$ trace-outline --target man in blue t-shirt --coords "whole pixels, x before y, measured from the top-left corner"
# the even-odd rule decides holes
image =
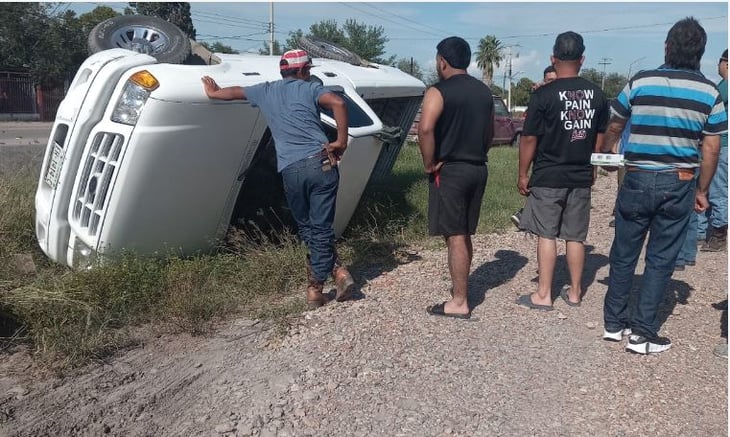
[[[728,206],[728,151],[727,132],[721,136],[721,144],[717,170],[710,185],[709,198],[710,207],[703,222],[706,227],[707,240],[702,247],[702,251],[714,252],[727,250]],[[718,66],[718,73],[722,78],[717,87],[727,111],[728,97],[727,75],[728,55],[726,48],[719,61]]]
[[[604,302],[604,340],[619,341],[628,336],[627,351],[643,354],[658,353],[668,350],[672,344],[670,339],[658,335],[661,324],[658,309],[663,300],[683,242],[692,211],[703,212],[709,205],[707,194],[716,167],[721,135],[727,131],[727,116],[716,86],[698,71],[707,40],[706,32],[693,17],[677,21],[668,33],[664,44],[665,64],[656,69],[641,72],[632,77],[612,105],[612,116],[607,129],[603,152],[607,152],[620,135],[627,121],[631,122],[630,138],[623,150],[626,175],[618,194],[616,205],[616,231],[609,258],[610,268],[608,289]],[[635,299],[631,299],[635,270],[646,239],[644,278]],[[699,139],[703,156],[699,160]]]
[[[340,264],[335,251],[334,216],[339,177],[337,162],[346,149],[348,141],[348,121],[346,105],[341,97],[310,80],[311,59],[305,50],[290,50],[283,54],[280,60],[281,80],[245,87],[235,86],[220,88],[213,79],[207,76],[202,78],[204,89],[208,98],[224,100],[248,100],[254,107],[259,107],[266,118],[275,143],[278,170],[282,175],[287,201],[298,227],[298,236],[306,245],[310,253],[307,257],[308,286],[306,296],[307,305],[314,308],[324,305],[330,299],[322,292],[324,283],[331,273],[334,278],[337,290],[336,301],[348,300],[355,282],[347,269]],[[332,111],[337,127],[337,139],[329,143],[320,120],[320,107]]]

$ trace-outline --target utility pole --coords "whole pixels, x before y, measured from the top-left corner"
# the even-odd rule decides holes
[[[605,86],[606,69],[606,65],[611,65],[611,60],[613,59],[604,57],[605,58],[601,58],[601,62],[597,63],[600,65],[603,65],[603,72],[602,76],[601,89],[604,90]]]
[[[272,55],[274,54],[274,20],[273,16],[274,12],[274,7],[273,2],[274,1],[270,2],[270,6],[269,10],[270,14],[269,30],[270,34],[269,49],[269,54]]]
[[[507,74],[508,82],[507,86],[508,96],[507,107],[510,112],[512,111],[511,102],[512,75],[512,47],[521,47],[521,44],[515,44],[507,46],[508,50]],[[518,52],[515,57],[518,58],[519,56]]]

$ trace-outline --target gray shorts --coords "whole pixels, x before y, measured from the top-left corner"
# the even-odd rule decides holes
[[[520,218],[520,229],[528,231],[541,237],[552,239],[558,238],[563,240],[584,242],[586,240],[590,218],[591,198],[591,188],[561,188],[531,187],[524,210]]]

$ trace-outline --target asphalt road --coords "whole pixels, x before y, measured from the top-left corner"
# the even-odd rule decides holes
[[[52,122],[0,122],[0,175],[31,171],[37,173],[42,162],[45,149],[52,126]]]

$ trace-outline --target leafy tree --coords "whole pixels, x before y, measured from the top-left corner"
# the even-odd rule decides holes
[[[68,11],[56,16],[51,15],[52,4],[42,3],[16,3],[2,2],[0,6],[0,67],[4,68],[29,71],[36,82],[45,85],[52,86],[60,84],[75,72],[88,55],[87,48],[88,33],[98,23],[117,14],[109,7],[99,7],[78,17],[74,11]]]
[[[604,86],[603,91],[607,98],[615,98],[627,82],[627,78],[619,73],[607,73],[604,80],[602,72],[592,68],[590,68],[581,70],[580,76],[592,82],[600,87]]]
[[[104,6],[99,6],[89,12],[81,15],[79,17],[80,30],[83,35],[84,39],[86,39],[93,28],[99,23],[103,21],[121,15],[110,7]]]
[[[299,38],[303,35],[325,40],[349,50],[365,59],[381,64],[392,65],[396,63],[396,55],[387,58],[383,57],[388,39],[385,35],[384,27],[378,26],[370,26],[360,23],[353,19],[347,19],[344,25],[340,28],[335,20],[324,20],[311,25],[307,34],[300,29],[290,33],[285,43],[284,50],[299,47]]]
[[[177,26],[190,38],[194,40],[196,36],[196,31],[193,25],[190,12],[190,3],[186,2],[130,2],[129,5],[137,14],[151,16],[156,16]]]
[[[273,43],[273,55],[277,55],[278,56],[283,54],[284,52],[279,42],[280,41],[275,40]],[[259,54],[264,55],[269,55],[270,50],[269,43],[270,42],[265,41],[262,48],[259,48]]]
[[[493,81],[494,66],[499,67],[502,60],[504,59],[501,51],[504,47],[501,41],[492,35],[488,35],[481,39],[479,43],[476,57],[477,65],[482,71],[483,77],[483,82],[491,86]]]
[[[343,28],[347,38],[344,44],[345,47],[365,59],[382,64],[392,64],[396,58],[394,55],[388,58],[381,57],[385,54],[385,45],[389,39],[384,34],[384,28],[381,26],[369,26],[359,23],[353,19],[347,19]]]
[[[224,44],[219,41],[212,42],[212,44],[204,41],[199,43],[211,52],[221,53],[226,54],[239,54],[240,52],[227,45]]]
[[[530,94],[535,83],[529,78],[523,77],[516,83],[512,89],[511,100],[513,106],[526,106],[529,101]]]
[[[408,59],[406,58],[400,58],[395,64],[394,66],[402,71],[407,73],[423,81],[424,80],[424,76],[420,66],[413,58]]]
[[[301,29],[297,29],[297,30],[293,32],[289,32],[289,35],[286,41],[282,50],[285,51],[298,48],[299,46],[299,40],[304,34]]]
[[[425,73],[423,81],[429,87],[439,82],[440,78],[439,80],[438,74],[435,68],[435,67],[431,69],[426,73]]]
[[[310,25],[310,35],[344,47],[347,45],[347,39],[343,30],[339,29],[335,20],[326,20]]]

